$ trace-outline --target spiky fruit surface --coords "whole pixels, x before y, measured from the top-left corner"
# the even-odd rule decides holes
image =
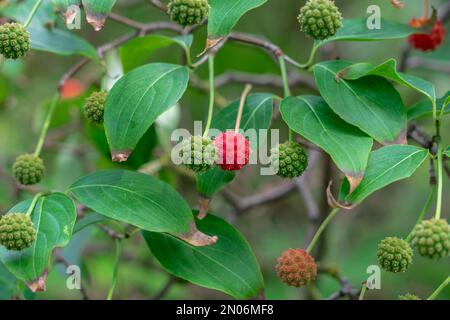
[[[301,30],[316,40],[322,40],[335,35],[337,31],[342,25],[342,16],[338,8],[332,0],[309,0],[300,10],[300,14],[298,18]]]
[[[19,251],[24,249],[30,247],[35,239],[35,232],[34,225],[30,218],[26,214],[22,213],[9,213],[0,218],[0,244],[7,248],[8,250],[12,250]]]
[[[19,58],[23,56],[29,51],[30,47],[30,37],[28,32],[25,27],[20,24],[16,23],[7,23],[0,26],[0,53],[6,58],[11,59],[15,59]]]
[[[415,295],[408,293],[404,295],[400,295],[399,298],[399,300],[422,300],[422,299]]]
[[[171,0],[168,5],[168,12],[172,20],[183,26],[199,24],[203,22],[207,18],[209,14],[210,8],[209,4],[207,0]]]
[[[217,151],[216,164],[224,170],[231,171],[239,170],[248,164],[251,151],[248,140],[242,135],[233,131],[226,131],[228,132],[223,132],[215,138],[214,143],[216,147]]]
[[[304,149],[299,143],[293,142],[288,141],[276,147],[271,150],[270,161],[271,166],[274,171],[279,176],[286,178],[293,178],[298,177],[302,175],[306,169],[308,165],[308,157]]]
[[[427,34],[422,34],[420,33],[414,34],[408,37],[408,41],[412,47],[418,50],[425,51],[433,51],[444,42],[446,32],[441,22],[438,19],[435,23],[431,32]],[[418,19],[414,18],[410,21],[410,25],[415,28],[419,28],[423,26],[428,22],[427,18],[422,17]]]
[[[437,259],[447,257],[450,252],[450,227],[446,220],[442,219],[436,220],[435,218],[430,220],[422,220],[413,230],[411,243],[421,256]]]
[[[200,173],[208,170],[214,165],[216,158],[216,148],[213,142],[210,138],[204,138],[201,136],[191,136],[183,141],[181,145],[179,154],[182,160],[182,163],[188,167],[195,172]]]
[[[32,154],[24,154],[17,157],[13,165],[13,173],[16,178],[20,184],[25,185],[30,185],[38,183],[41,181],[44,175],[45,167],[42,159]]]
[[[378,247],[377,254],[379,264],[383,269],[387,271],[396,273],[400,272],[404,272],[412,263],[412,259],[413,253],[412,249],[406,240],[400,239],[396,237],[387,237],[381,241]]]
[[[84,112],[85,116],[90,122],[99,124],[103,123],[104,117],[104,106],[107,96],[107,92],[103,91],[93,92],[89,98],[88,97],[84,106]]]
[[[314,259],[309,253],[302,249],[289,249],[284,251],[278,259],[278,263],[276,267],[277,274],[280,279],[289,286],[300,287],[307,285],[316,279],[317,275],[317,265],[314,260]]]

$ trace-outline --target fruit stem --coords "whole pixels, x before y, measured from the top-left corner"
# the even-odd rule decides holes
[[[37,202],[42,195],[42,193],[37,193],[33,198],[33,199],[26,213],[27,216],[30,217],[35,207]]]
[[[358,300],[364,300],[364,298],[367,288],[367,282],[363,282],[362,286]]]
[[[210,55],[208,60],[209,74],[209,85],[210,95],[209,106],[207,122],[203,136],[204,138],[208,136],[208,134],[212,120],[214,106],[215,96],[214,98],[215,93],[214,64],[214,55]]]
[[[437,136],[437,144],[438,148],[437,152],[438,152],[437,156],[438,176],[438,185],[437,202],[435,215],[435,219],[440,219],[441,216],[442,206],[443,173],[443,153],[442,140],[440,136]]]
[[[300,67],[300,68],[304,69],[308,69],[314,62],[315,57],[318,49],[319,49],[320,45],[319,42],[315,41],[312,48],[309,59],[308,60],[305,64],[301,64]]]
[[[284,93],[284,98],[291,96],[291,91],[290,91],[288,78],[286,66],[284,57],[279,55],[279,59],[278,57],[280,67],[283,85]],[[290,128],[289,130],[289,142],[292,142],[294,137],[294,133]]]
[[[34,154],[37,158],[40,155],[45,139],[51,120],[54,111],[60,97],[60,93],[58,93],[54,95],[54,96],[44,122],[39,138]]]
[[[424,207],[419,215],[419,216],[414,226],[411,231],[406,238],[405,241],[409,242],[411,240],[413,232],[415,228],[415,226],[419,224],[423,219],[428,212],[436,192],[436,186],[433,185],[431,189],[427,199],[425,203]]]
[[[117,282],[118,271],[120,259],[121,251],[121,244],[120,239],[116,239],[115,242],[116,251],[115,256],[115,260],[113,272],[112,281],[109,291],[108,290],[107,300],[112,300],[113,295]]]
[[[235,126],[235,132],[236,134],[239,130],[240,125],[242,117],[243,110],[245,103],[246,99],[248,95],[252,89],[252,85],[248,84],[245,87],[243,92],[241,96],[238,113]]]
[[[313,238],[308,246],[306,250],[310,254],[312,250],[319,239],[321,235],[327,226],[339,211],[339,208],[334,208],[327,217],[321,224],[315,234]]]
[[[36,13],[43,1],[44,0],[38,0],[35,4],[30,13],[27,19],[24,24],[24,27],[27,28],[31,22]]]
[[[434,300],[441,292],[446,286],[450,284],[450,277],[449,275],[440,286],[426,299],[429,300]]]
[[[428,19],[429,17],[429,11],[430,5],[429,0],[424,0],[424,17]]]

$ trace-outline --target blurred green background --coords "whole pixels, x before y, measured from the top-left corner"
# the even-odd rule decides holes
[[[428,194],[428,167],[425,163],[411,179],[394,184],[375,194],[354,210],[342,212],[329,228],[323,245],[322,262],[334,266],[358,288],[367,276],[366,267],[376,263],[377,243],[387,235],[406,236],[414,224]],[[25,60],[3,62],[0,69],[0,165],[3,170],[0,180],[0,209],[3,213],[14,204],[32,195],[26,191],[17,190],[7,176],[11,173],[11,165],[17,155],[33,150],[46,108],[60,78],[80,58],[76,57],[60,57],[53,54],[32,51]],[[301,299],[316,294],[327,297],[339,288],[339,283],[325,275],[319,277],[316,290],[288,288],[277,279],[274,268],[277,258],[283,249],[303,246],[307,225],[306,209],[302,198],[294,191],[283,199],[251,210],[238,217],[232,215],[232,208],[219,194],[213,199],[211,212],[231,220],[249,241],[261,265],[265,280],[267,299]],[[55,115],[50,135],[52,143],[46,144],[43,156],[47,164],[47,176],[42,186],[50,190],[62,190],[79,177],[100,168],[118,167],[109,160],[99,129],[84,123],[81,109],[85,95],[61,102]],[[267,4],[245,15],[235,29],[239,31],[260,35],[277,44],[289,55],[300,61],[306,61],[312,42],[300,32],[296,18],[299,9],[305,1],[293,0],[269,0]],[[114,258],[114,242],[94,226],[77,234],[63,253],[69,262],[81,266],[85,288],[90,298],[104,299],[110,284]],[[158,294],[170,278],[153,257],[140,236],[124,241],[117,287],[114,298],[119,299],[149,299]],[[426,298],[450,274],[450,260],[432,261],[417,256],[407,273],[397,275],[382,272],[382,289],[367,292],[366,299],[396,299],[398,295],[410,292]],[[254,48],[229,42],[218,54],[216,61],[217,74],[234,71],[279,75],[277,64],[266,54]],[[331,48],[331,56],[358,62],[363,61],[378,63],[393,57],[398,59],[406,40],[368,43],[338,43]],[[422,1],[405,0],[406,6],[403,10],[394,9],[388,0],[336,0],[346,18],[365,17],[367,7],[373,4],[381,6],[382,17],[407,23],[411,18],[422,16]],[[425,59],[434,69],[416,68],[407,71],[435,83],[440,97],[450,89],[450,39],[445,43],[436,53],[423,55],[413,54]],[[275,177],[260,177],[258,167],[253,166],[240,173],[229,187],[234,193],[244,196],[270,189],[283,182]],[[191,129],[193,120],[202,120],[206,115],[208,95],[197,88],[189,88],[181,102],[181,127]],[[168,21],[167,16],[144,1],[136,0],[122,0],[115,6],[114,12],[143,22]],[[50,271],[46,292],[29,296],[40,299],[81,299],[80,292],[67,290],[64,269],[59,265]],[[97,46],[132,30],[109,19],[101,32],[95,32],[84,20],[81,31],[75,31]],[[177,281],[164,296],[169,299],[205,299],[228,298],[220,293]],[[167,168],[159,173],[160,178],[170,182],[195,206],[197,197],[194,181]],[[320,155],[306,181],[318,203],[323,200],[323,178],[327,160]],[[135,159],[127,167],[132,168],[157,156],[162,144],[156,141],[154,132],[150,132],[140,153],[142,159]],[[88,91],[100,84],[103,70],[91,63],[76,76]],[[149,57],[148,61],[180,62],[181,50],[171,47],[157,52]],[[237,99],[243,85],[231,85],[219,89],[220,95],[230,100]],[[198,54],[203,48],[206,36],[205,27],[195,32],[193,55]],[[443,216],[449,217],[450,181],[446,175],[444,183],[444,199]],[[410,90],[399,88],[406,106],[410,106],[422,98]],[[450,145],[449,119],[442,125],[445,144]],[[429,120],[421,120],[420,123],[430,135],[434,131]],[[292,88],[293,94],[311,93],[310,89],[300,86]],[[195,73],[206,80],[207,68],[203,66]],[[282,95],[281,89],[257,88],[260,92],[270,91]],[[285,134],[285,127],[278,119],[273,125]],[[435,0],[431,3],[437,8],[448,2]],[[332,175],[334,181],[338,181],[339,174],[333,166]],[[439,298],[450,299],[450,287]],[[5,273],[0,265],[0,275]]]

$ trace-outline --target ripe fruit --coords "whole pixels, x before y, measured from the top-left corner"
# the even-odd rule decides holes
[[[387,237],[381,241],[378,247],[377,254],[379,264],[384,270],[395,273],[400,272],[405,272],[408,267],[412,264],[412,260],[413,252],[410,246],[406,240],[400,239],[396,237]]]
[[[214,143],[217,149],[216,164],[220,166],[223,170],[232,171],[241,169],[248,164],[251,151],[249,145],[249,141],[242,135],[233,131],[226,131],[228,132],[223,132],[215,138]]]
[[[411,243],[413,247],[415,247],[421,256],[437,259],[447,257],[450,251],[450,227],[446,220],[442,219],[436,220],[435,218],[430,220],[422,220],[413,230]]]
[[[168,12],[172,20],[183,26],[199,24],[203,22],[207,18],[209,14],[210,7],[207,0],[171,0],[168,4]]]
[[[418,50],[425,51],[432,51],[436,49],[440,45],[444,42],[445,36],[445,30],[443,27],[441,21],[437,20],[434,25],[431,33],[425,34],[420,34],[420,33],[409,36],[408,40],[411,46]],[[427,23],[428,19],[424,17],[418,19],[414,18],[410,21],[410,25],[415,28],[421,27]]]
[[[276,267],[277,275],[282,281],[288,285],[296,287],[301,287],[307,285],[316,279],[317,273],[317,265],[314,260],[314,259],[309,253],[302,249],[289,249],[284,251],[278,259],[277,258],[278,263]]]
[[[35,239],[35,232],[34,225],[29,216],[23,213],[9,213],[0,218],[0,244],[7,248],[8,250],[12,250],[19,251],[24,249],[30,247]]]
[[[400,295],[399,298],[399,300],[422,300],[422,299],[415,295],[408,293],[404,295]]]
[[[182,160],[182,163],[191,169],[195,172],[203,172],[208,170],[214,165],[216,158],[216,148],[213,142],[210,138],[204,138],[201,136],[191,136],[183,141],[181,145],[179,154]]]
[[[107,92],[103,91],[93,92],[89,98],[87,98],[84,108],[84,112],[85,116],[90,122],[99,124],[103,123],[104,117],[104,106],[107,96]]]
[[[23,56],[29,51],[30,47],[30,36],[28,32],[25,27],[20,24],[16,23],[7,23],[0,26],[0,53],[6,58],[11,59],[15,59],[19,58]]]
[[[278,174],[276,175],[286,178],[293,178],[301,176],[306,169],[308,165],[308,157],[305,151],[299,143],[293,142],[287,142],[276,147],[271,150],[270,161],[272,169]]]
[[[39,183],[43,179],[45,169],[44,164],[42,159],[32,154],[24,154],[17,157],[13,165],[13,173],[16,178],[20,184],[25,185],[30,185]]]
[[[301,30],[316,40],[322,40],[335,35],[337,31],[342,25],[342,16],[338,8],[334,3],[334,1],[328,0],[309,0],[301,9],[298,18]]]

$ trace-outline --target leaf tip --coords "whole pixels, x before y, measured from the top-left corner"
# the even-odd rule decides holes
[[[332,181],[330,181],[326,190],[327,201],[330,207],[334,209],[340,208],[341,209],[351,210],[357,206],[356,204],[352,204],[342,203],[335,198],[333,194],[331,189],[332,183]]]
[[[132,151],[128,149],[126,150],[113,151],[111,154],[112,160],[114,162],[123,162],[127,161]]]
[[[27,284],[30,290],[35,293],[36,292],[45,292],[46,290],[46,279],[48,274],[48,270],[45,270],[41,276],[39,278],[28,284]]]
[[[87,13],[86,18],[87,22],[93,27],[95,31],[101,31],[103,28],[105,24],[106,18],[106,16],[102,14],[99,14]]]
[[[192,222],[191,226],[191,230],[188,234],[184,234],[178,235],[179,238],[193,246],[199,247],[204,246],[212,245],[216,243],[219,237],[215,236],[209,236],[198,230],[194,222]]]

